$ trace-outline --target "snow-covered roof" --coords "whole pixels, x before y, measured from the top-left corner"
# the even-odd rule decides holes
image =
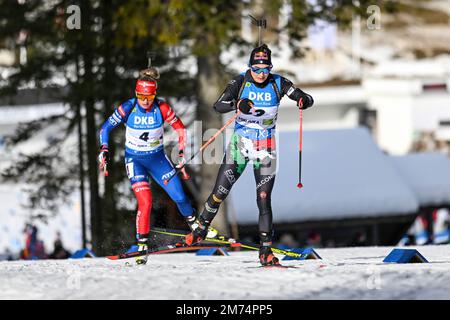
[[[450,162],[445,155],[438,153],[419,153],[403,156],[395,156],[389,157],[403,178],[411,188],[415,194],[421,206],[435,205],[450,204]]]
[[[336,108],[336,107],[343,106],[347,107],[351,105],[367,105],[367,98],[364,91],[363,87],[359,85],[350,85],[346,86],[320,87],[306,87],[301,89],[314,97],[315,103],[316,105],[325,106]],[[288,99],[283,99],[280,103],[282,107],[295,107],[295,103]]]
[[[436,57],[417,60],[411,59],[400,59],[388,60],[380,63],[369,72],[370,76],[381,77],[411,78],[447,78],[450,74],[450,55],[446,54],[443,54]]]
[[[304,131],[303,138],[302,190],[297,188],[298,178],[298,132],[280,132],[278,142],[279,167],[272,196],[272,205],[274,216],[274,222],[296,222],[329,219],[341,219],[368,218],[412,213],[418,209],[419,204],[413,192],[407,185],[393,165],[391,160],[383,154],[372,139],[367,129],[363,128],[313,131]],[[236,213],[238,224],[253,224],[258,222],[258,209],[256,203],[255,183],[251,167],[247,169],[232,189],[229,204]]]

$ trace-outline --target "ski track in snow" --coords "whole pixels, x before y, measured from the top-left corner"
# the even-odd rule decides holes
[[[297,267],[286,269],[270,269],[258,268],[257,252],[230,252],[230,256],[197,256],[191,253],[151,255],[146,266],[136,266],[133,259],[113,261],[104,258],[73,260],[53,260],[0,262],[0,299],[131,299],[198,300],[207,299],[230,300],[263,299],[267,300],[294,299],[450,299],[450,245],[417,247],[430,263],[426,264],[387,264],[381,262],[393,247],[371,247],[324,249],[315,249],[324,260],[280,261],[285,265]]]

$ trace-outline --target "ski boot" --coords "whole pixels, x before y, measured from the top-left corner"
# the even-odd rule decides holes
[[[259,250],[259,256],[260,262],[263,267],[270,266],[281,266],[281,265],[278,258],[274,256],[274,255],[270,246],[261,246]]]
[[[138,240],[138,252],[142,252],[143,255],[136,257],[135,260],[137,265],[144,265],[147,263],[148,255],[147,257],[148,250],[148,246],[147,244],[148,240],[147,238],[143,238]]]
[[[213,194],[211,194],[206,202],[204,206],[204,210],[200,213],[198,217],[194,222],[190,223],[191,230],[192,232],[185,237],[184,242],[187,245],[191,245],[196,244],[204,240],[207,236],[212,237],[216,237],[218,233],[215,229],[209,227],[211,223],[218,211],[220,204],[223,201],[217,197]]]

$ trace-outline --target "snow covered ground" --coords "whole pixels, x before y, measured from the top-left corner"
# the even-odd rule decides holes
[[[381,262],[393,247],[371,247],[328,249],[317,249],[323,260],[283,261],[285,265],[297,267],[286,269],[263,269],[258,267],[256,252],[233,252],[228,256],[197,256],[192,253],[182,253],[151,256],[146,266],[126,265],[126,260],[112,261],[103,258],[75,260],[61,260],[0,262],[0,299],[155,299],[176,300],[229,299],[233,300],[260,299],[435,299],[450,299],[450,245],[418,247],[418,250],[431,262],[427,264],[387,264]]]

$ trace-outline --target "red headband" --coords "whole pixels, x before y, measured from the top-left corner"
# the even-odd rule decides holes
[[[148,95],[151,95],[156,94],[157,88],[157,83],[154,81],[152,81],[138,80],[136,84],[136,93]]]

